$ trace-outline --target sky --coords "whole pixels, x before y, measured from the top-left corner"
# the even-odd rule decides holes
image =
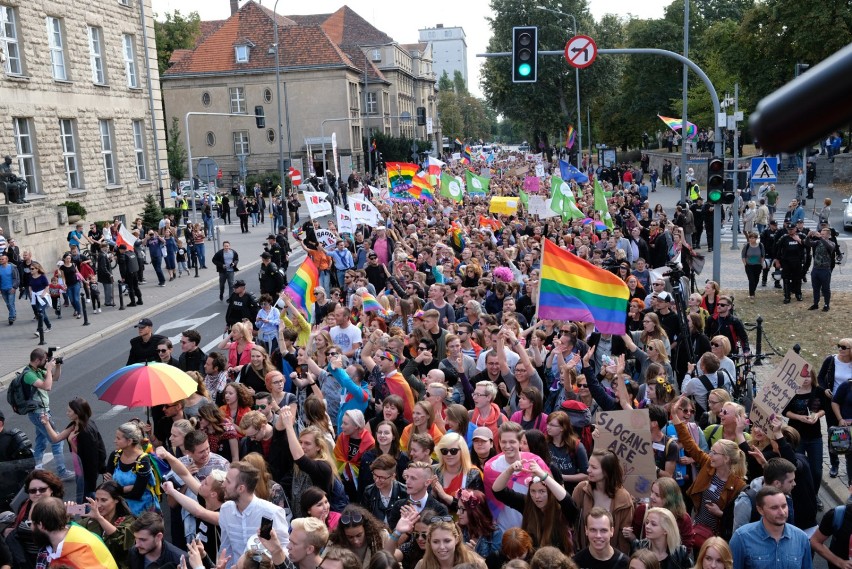
[[[415,43],[419,38],[418,29],[437,26],[440,22],[446,27],[461,26],[465,31],[468,49],[469,89],[474,96],[482,96],[479,84],[479,71],[483,58],[477,58],[475,54],[485,52],[491,33],[486,18],[490,13],[487,0],[478,0],[463,2],[456,0],[430,0],[415,18],[398,9],[400,2],[387,0],[312,0],[308,2],[295,2],[285,0],[278,5],[278,12],[282,14],[320,14],[334,12],[345,4],[373,25],[400,43]],[[613,13],[624,16],[630,15],[644,19],[662,17],[664,8],[671,0],[589,0],[590,11],[597,21],[606,13]],[[230,15],[230,0],[152,0],[153,10],[157,15],[178,10],[184,15],[196,10],[203,20],[225,19]],[[275,0],[261,0],[262,5],[273,8]],[[241,7],[245,0],[240,0]]]

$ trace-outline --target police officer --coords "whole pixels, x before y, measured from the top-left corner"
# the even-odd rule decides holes
[[[766,254],[766,260],[762,272],[762,286],[766,287],[768,274],[774,257],[776,236],[778,229],[777,220],[771,219],[767,228],[760,234],[760,242],[764,247]],[[780,281],[775,281],[775,288],[781,288]]]
[[[265,250],[260,256],[262,260],[259,270],[259,283],[261,295],[268,294],[274,298],[280,293],[284,285],[284,280],[279,272],[277,264],[272,261],[272,255]]]
[[[269,234],[267,238],[267,242],[264,246],[265,252],[269,253],[272,261],[276,266],[280,267],[284,252],[281,246],[278,242],[274,234]]]
[[[229,329],[234,324],[246,319],[254,324],[259,308],[257,301],[252,294],[246,291],[246,285],[245,281],[240,279],[234,283],[234,291],[227,300],[228,306],[226,313],[226,323]]]
[[[118,252],[116,259],[121,278],[124,282],[130,297],[130,302],[127,306],[132,307],[143,304],[141,292],[138,281],[138,276],[139,266],[137,257],[135,253],[132,249],[128,249],[124,243],[118,246]]]
[[[778,237],[775,248],[774,261],[776,268],[782,269],[782,274],[784,293],[784,304],[789,304],[791,300],[791,295],[795,295],[798,301],[802,301],[802,292],[801,288],[803,263],[805,256],[805,236],[800,234],[797,230],[795,224],[786,224],[787,233]]]

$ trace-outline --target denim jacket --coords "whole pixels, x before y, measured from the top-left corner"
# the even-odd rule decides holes
[[[782,538],[778,541],[768,534],[762,520],[741,526],[734,534],[730,542],[734,562],[733,569],[812,569],[812,560],[809,539],[804,532],[788,523],[784,527]]]

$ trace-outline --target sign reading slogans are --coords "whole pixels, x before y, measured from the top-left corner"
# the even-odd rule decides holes
[[[324,192],[313,192],[303,191],[305,200],[311,219],[315,220],[325,216],[332,215],[332,205],[328,200],[328,195]]]
[[[766,433],[771,432],[770,421],[776,416],[781,417],[783,410],[791,400],[810,372],[809,364],[792,350],[789,350],[782,361],[775,368],[772,375],[761,386],[754,400],[749,417],[753,424],[762,428]]]
[[[631,495],[637,497],[650,497],[651,485],[656,478],[656,465],[654,461],[653,444],[650,435],[650,423],[648,409],[634,409],[618,411],[599,411],[596,418],[595,449],[605,449],[613,452],[621,461],[625,475],[625,487]]]
[[[335,245],[337,238],[333,232],[327,229],[317,229],[315,233],[318,241],[321,246],[326,249],[333,247]]]

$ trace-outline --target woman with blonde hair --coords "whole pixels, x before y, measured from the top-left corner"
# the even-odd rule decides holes
[[[714,535],[730,536],[732,532],[733,516],[725,516],[725,510],[733,507],[734,501],[746,484],[746,455],[743,448],[749,449],[743,434],[746,424],[745,417],[737,415],[735,423],[736,442],[725,439],[718,440],[711,444],[709,453],[703,452],[693,440],[686,426],[677,414],[673,414],[672,419],[679,441],[684,447],[685,452],[699,465],[699,471],[694,482],[687,491],[687,495],[693,501],[695,546],[703,545],[704,541]],[[680,397],[675,404],[680,405],[685,397]],[[732,526],[723,528],[723,522]]]
[[[181,419],[173,423],[170,431],[170,435],[168,440],[169,446],[167,449],[176,457],[181,457],[184,453],[184,437],[190,432],[196,430],[196,422],[199,420],[195,417],[191,419]]]
[[[681,488],[675,478],[663,477],[654,481],[651,486],[651,492],[648,503],[640,503],[636,505],[634,515],[632,527],[622,528],[626,536],[632,540],[645,537],[644,528],[647,511],[652,508],[662,508],[672,513],[676,521],[680,537],[680,542],[690,551],[692,550],[694,535],[693,522],[686,508]]]
[[[710,350],[720,361],[719,373],[724,372],[727,376],[726,381],[729,381],[732,386],[735,382],[737,376],[736,371],[736,367],[732,359],[728,357],[732,349],[730,341],[725,335],[716,335],[710,339]]]
[[[649,341],[653,339],[661,340],[664,344],[666,353],[670,352],[670,341],[665,330],[660,323],[659,316],[654,312],[646,312],[643,317],[643,327],[641,332],[631,334],[634,341],[642,350],[646,349]]]
[[[731,441],[735,441],[737,437],[737,430],[738,422],[747,422],[747,414],[745,408],[740,404],[729,401],[722,404],[720,412],[720,423],[715,425],[708,426],[704,431],[705,437],[709,446],[721,439],[726,439]],[[751,441],[751,436],[746,432],[745,437],[746,441]]]
[[[252,331],[252,325],[238,322],[231,326],[230,333],[217,345],[218,349],[225,349],[229,352],[227,361],[229,370],[236,367],[245,365],[251,363],[251,349],[254,345]]]
[[[256,487],[254,492],[257,497],[273,503],[282,508],[287,507],[287,500],[282,486],[273,480],[265,459],[260,453],[252,452],[243,457],[241,460],[248,462],[258,469],[259,475]]]
[[[715,388],[708,395],[708,411],[699,423],[700,426],[705,429],[709,426],[719,424],[723,405],[728,402],[732,402],[731,394],[727,390],[720,388]]]
[[[328,352],[335,346],[328,331],[323,330],[317,332],[312,335],[309,344],[308,354],[317,364],[320,368],[325,369],[329,362]]]
[[[701,547],[697,556],[694,569],[733,569],[733,556],[727,541],[720,537],[713,536],[707,539]]]
[[[458,506],[457,494],[459,490],[466,489],[484,491],[484,485],[481,471],[472,464],[469,450],[464,438],[459,433],[446,433],[436,444],[435,452],[438,456],[439,463],[434,467],[435,476],[432,491],[433,496],[447,506],[450,513],[455,513]]]
[[[625,333],[622,337],[624,341],[627,352],[635,359],[639,366],[639,373],[640,377],[646,377],[646,372],[651,364],[656,364],[661,365],[665,373],[665,376],[669,384],[675,385],[674,373],[663,341],[659,339],[650,339],[646,342],[645,349],[640,349],[634,342],[632,336]],[[652,314],[648,314],[644,316],[646,319]]]
[[[423,559],[416,564],[415,569],[451,569],[456,566],[465,563],[473,564],[484,569],[485,565],[484,561],[466,545],[462,538],[461,532],[456,524],[451,521],[439,521],[430,525],[427,534],[427,544]]]
[[[688,569],[692,567],[692,559],[689,551],[686,546],[682,544],[677,522],[674,515],[667,508],[653,507],[646,512],[644,520],[644,530],[645,538],[636,540],[631,545],[633,551],[644,549],[651,551],[666,569]]]
[[[435,423],[434,418],[434,409],[432,404],[428,401],[423,400],[416,403],[412,412],[412,423],[405,427],[400,438],[400,446],[403,451],[408,451],[410,439],[414,433],[430,435],[437,445],[443,435],[443,433]]]
[[[185,373],[195,380],[198,385],[197,390],[183,401],[183,415],[188,418],[197,417],[199,408],[203,405],[212,401],[203,378],[199,372],[193,370]]]

